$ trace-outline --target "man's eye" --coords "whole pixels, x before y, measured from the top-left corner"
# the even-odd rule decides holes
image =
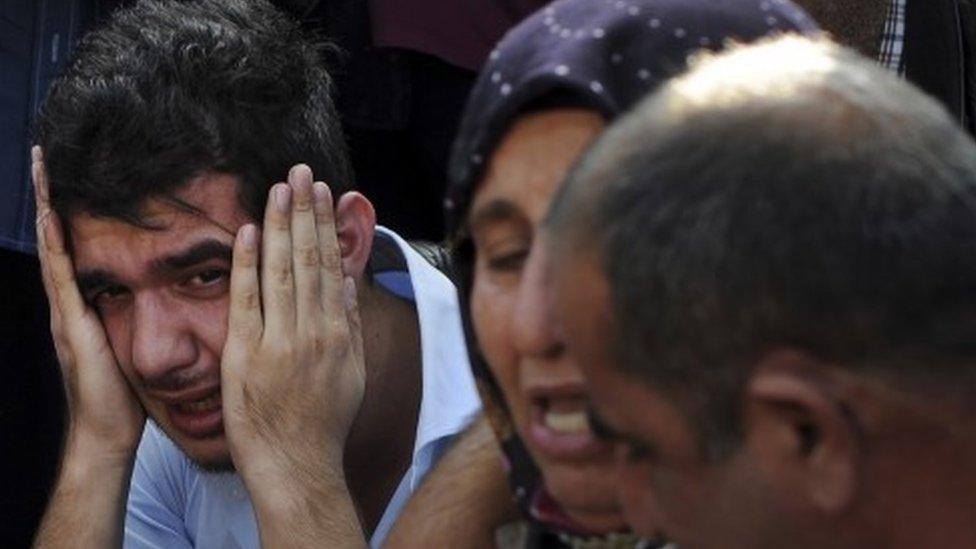
[[[199,272],[187,280],[183,284],[184,288],[191,291],[195,290],[211,292],[221,289],[229,280],[229,272],[224,269],[211,269]]]
[[[197,274],[190,282],[199,286],[209,286],[223,281],[228,275],[226,270],[213,269]]]
[[[89,304],[97,309],[104,309],[118,303],[128,297],[128,290],[122,286],[109,286],[98,291],[91,295],[87,300]]]

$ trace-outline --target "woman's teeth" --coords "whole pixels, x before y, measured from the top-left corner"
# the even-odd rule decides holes
[[[549,410],[544,415],[544,424],[551,430],[563,433],[572,434],[584,433],[589,431],[589,425],[587,416],[585,411],[563,412],[556,412]]]
[[[211,411],[220,408],[221,404],[220,394],[218,392],[212,396],[201,400],[185,403],[178,404],[179,410],[189,413],[199,413]]]

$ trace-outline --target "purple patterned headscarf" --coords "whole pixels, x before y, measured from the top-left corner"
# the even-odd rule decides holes
[[[445,209],[471,362],[486,411],[511,466],[510,477],[520,505],[529,518],[555,531],[572,530],[571,526],[540,515],[539,500],[545,500],[538,471],[514,431],[503,396],[478,349],[470,317],[469,298],[472,280],[473,248],[467,235],[466,220],[471,199],[494,148],[516,117],[529,108],[544,105],[591,108],[611,122],[668,79],[686,69],[688,56],[702,49],[717,51],[730,41],[749,42],[768,35],[787,32],[818,33],[817,25],[799,8],[787,0],[556,0],[511,30],[492,51],[470,95],[450,160]]]

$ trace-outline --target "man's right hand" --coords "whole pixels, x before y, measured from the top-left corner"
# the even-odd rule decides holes
[[[66,389],[69,414],[67,452],[84,452],[87,460],[95,457],[131,461],[140,440],[145,420],[145,413],[119,367],[98,316],[84,301],[77,286],[73,264],[67,248],[61,222],[50,206],[48,181],[41,148],[35,146],[32,150],[32,174],[36,199],[38,251],[46,293],[50,304],[52,334]]]

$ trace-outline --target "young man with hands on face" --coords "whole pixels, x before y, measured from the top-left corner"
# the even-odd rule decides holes
[[[364,196],[351,190],[348,160],[316,46],[302,39],[297,25],[264,2],[203,0],[183,3],[143,2],[119,13],[83,41],[71,66],[52,88],[41,114],[33,171],[37,197],[39,252],[52,311],[52,328],[68,392],[70,418],[61,473],[36,541],[40,547],[125,545],[135,547],[234,547],[380,544],[408,497],[447,445],[477,412],[478,402],[467,364],[454,287],[396,234],[376,226],[373,208]]]

